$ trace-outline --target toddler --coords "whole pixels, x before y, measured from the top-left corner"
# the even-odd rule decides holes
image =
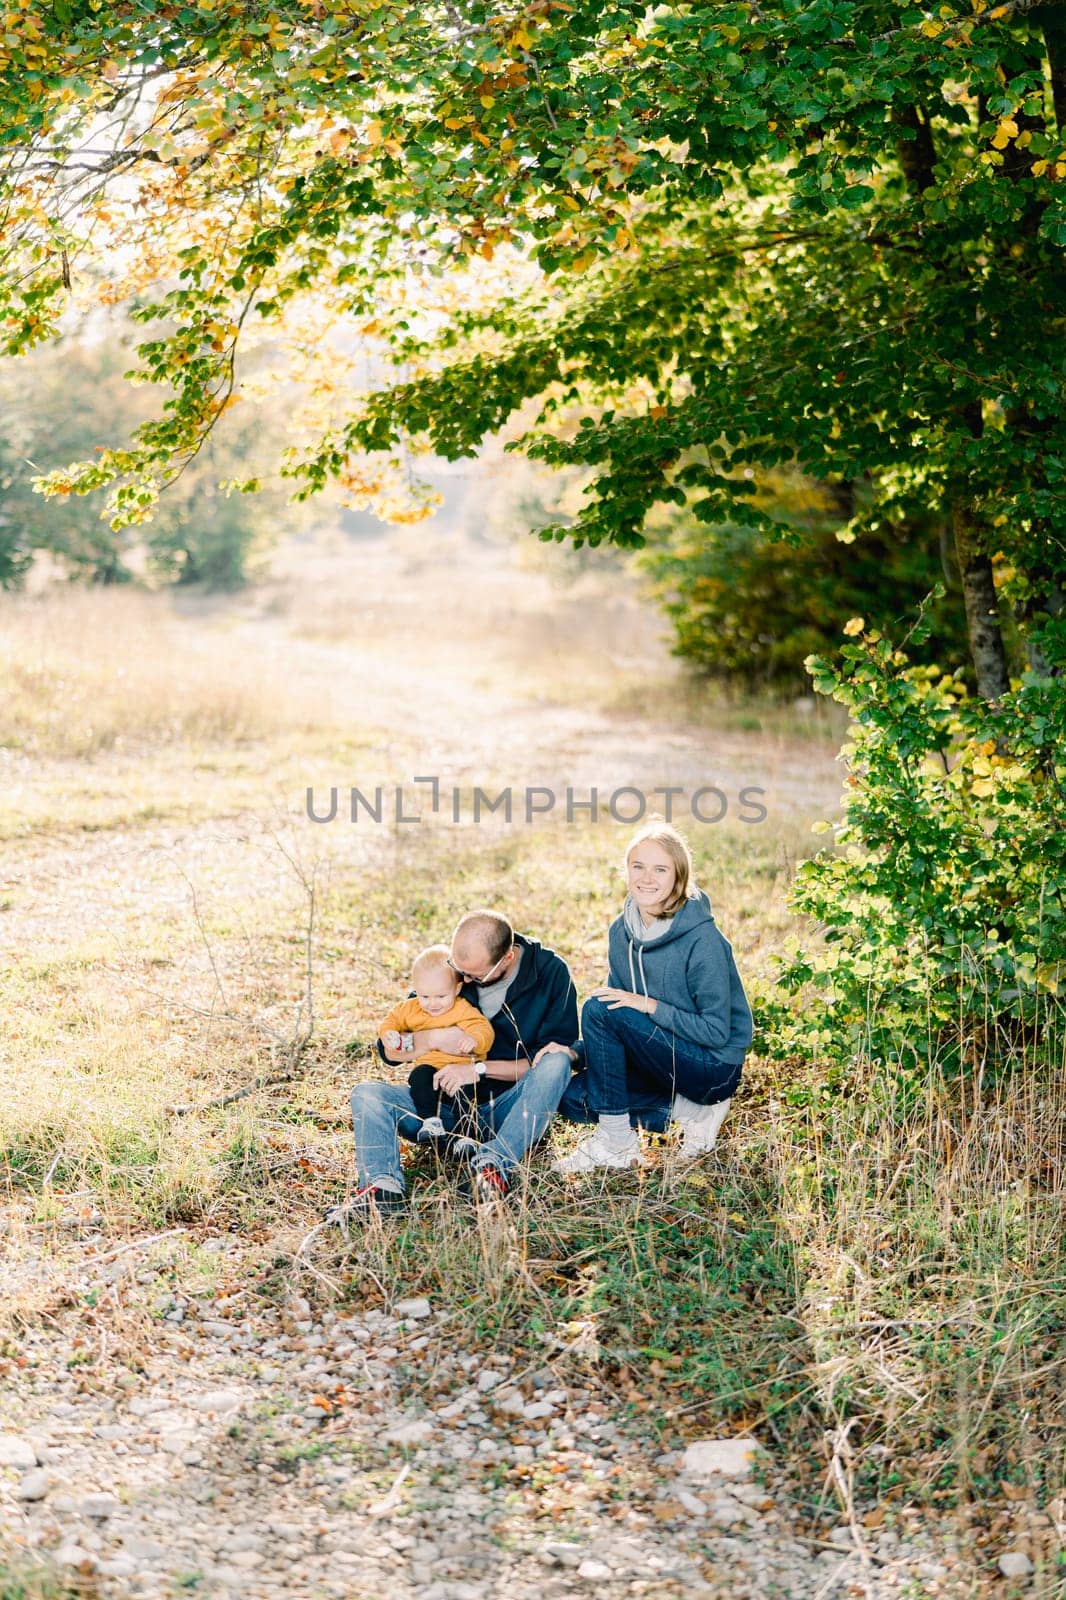
[[[408,1081],[416,1112],[423,1122],[417,1138],[423,1143],[448,1136],[440,1113],[442,1101],[453,1106],[463,1122],[469,1123],[471,1107],[492,1098],[480,1065],[477,1084],[449,1095],[433,1087],[436,1070],[449,1064],[470,1062],[483,1063],[493,1042],[494,1030],[486,1017],[458,994],[462,980],[449,964],[449,947],[439,944],[423,951],[415,960],[411,974],[415,994],[392,1009],[381,1025],[380,1042],[392,1052],[404,1048],[403,1036],[429,1029],[459,1027],[466,1036],[456,1053],[430,1048],[416,1057]],[[473,1141],[465,1138],[458,1142],[472,1147]]]

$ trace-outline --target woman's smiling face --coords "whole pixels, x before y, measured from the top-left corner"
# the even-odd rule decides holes
[[[662,907],[668,902],[677,881],[677,873],[671,857],[663,847],[651,840],[645,840],[634,846],[627,859],[627,888],[645,919],[662,915]]]

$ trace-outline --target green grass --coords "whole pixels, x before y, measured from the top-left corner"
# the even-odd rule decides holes
[[[0,1566],[0,1600],[91,1600],[100,1593],[98,1585],[91,1577],[61,1573],[47,1565],[39,1564],[19,1566],[4,1561]]]

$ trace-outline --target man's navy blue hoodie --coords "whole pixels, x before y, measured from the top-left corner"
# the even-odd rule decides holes
[[[663,1030],[703,1046],[725,1065],[741,1066],[753,1039],[753,1021],[729,943],[716,925],[706,894],[700,890],[677,911],[666,930],[649,941],[632,936],[627,927],[624,913],[612,923],[609,932],[609,984],[614,987],[656,998],[654,1020]]]
[[[518,972],[506,992],[503,1005],[492,1019],[495,1036],[489,1055],[490,1060],[531,1060],[544,1045],[554,1041],[568,1043],[577,1037],[578,1029],[576,992],[568,966],[560,956],[534,939],[518,934],[514,940],[523,952]],[[461,995],[477,1008],[479,1000],[477,984],[467,982],[462,985]]]

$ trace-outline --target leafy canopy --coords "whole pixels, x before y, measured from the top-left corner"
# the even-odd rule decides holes
[[[469,452],[531,395],[548,398],[547,429],[529,445],[549,460],[595,462],[601,471],[576,535],[633,542],[653,501],[689,499],[699,518],[759,521],[736,465],[798,459],[818,476],[876,474],[883,493],[870,515],[953,501],[964,483],[987,525],[1012,527],[1029,567],[1047,561],[1061,497],[1062,245],[1066,240],[1063,6],[957,0],[929,10],[877,0],[772,0],[768,5],[595,3],[393,5],[341,0],[276,3],[55,0],[49,9],[9,4],[0,45],[4,215],[0,309],[9,353],[52,334],[75,282],[105,267],[104,298],[130,297],[152,335],[139,349],[142,374],[162,386],[161,410],[131,444],[50,480],[54,492],[111,484],[117,520],[135,520],[239,392],[237,346],[250,324],[271,324],[313,289],[357,332],[369,328],[409,373],[298,453],[288,466],[309,491],[411,432],[450,456]],[[532,295],[502,295],[486,316],[444,310],[433,339],[405,305],[416,278],[504,248],[525,252],[550,276]],[[557,409],[579,405],[587,415],[580,433],[557,429]]]

